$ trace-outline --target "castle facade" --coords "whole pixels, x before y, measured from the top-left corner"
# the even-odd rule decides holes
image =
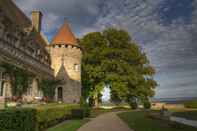
[[[11,65],[22,70],[31,75],[31,79],[28,79],[27,89],[22,95],[23,101],[32,101],[43,98],[43,92],[40,88],[40,84],[42,80],[59,80],[62,82],[56,86],[54,100],[57,101],[61,101],[67,103],[78,103],[80,99],[81,95],[81,62],[82,52],[77,40],[71,30],[67,22],[66,21],[54,37],[51,43],[49,43],[45,36],[41,33],[42,13],[38,11],[32,11],[32,21],[10,0],[1,0],[0,3],[0,65]],[[0,66],[0,103],[5,99],[14,97],[13,89],[14,83],[18,78],[9,72],[9,68],[5,68],[4,66]]]

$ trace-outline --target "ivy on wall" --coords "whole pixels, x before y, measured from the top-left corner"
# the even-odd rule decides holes
[[[44,79],[46,80],[42,80],[40,84],[40,87],[43,92],[43,95],[48,98],[51,99],[53,99],[55,94],[55,90],[57,86],[58,85],[62,82],[58,80],[54,80]]]
[[[22,94],[24,94],[27,90],[29,86],[28,87],[28,83],[32,75],[31,75],[26,71],[15,66],[7,63],[4,63],[0,65],[0,67],[3,67],[6,71],[4,72],[10,75],[10,76],[12,87],[12,92],[14,96],[22,96]]]
[[[26,71],[15,66],[7,63],[2,63],[4,64],[0,64],[0,67],[4,68],[6,70],[5,73],[9,74],[11,80],[12,90],[12,94],[15,96],[21,96],[26,92],[29,87],[29,81],[32,81],[32,79],[34,76]],[[55,90],[57,86],[57,85],[61,84],[61,82],[60,80],[56,80],[50,79],[52,80],[47,79],[43,79],[43,80],[39,82],[39,88],[43,91],[43,95],[48,98],[52,100],[53,99],[55,94]]]

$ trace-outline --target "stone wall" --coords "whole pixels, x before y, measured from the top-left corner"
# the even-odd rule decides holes
[[[40,40],[41,36],[40,34],[36,33],[32,27],[32,25],[29,25],[29,27],[23,28],[16,25],[15,24],[7,15],[0,7],[0,49],[2,61],[6,57],[9,59],[9,63],[17,65],[20,65],[20,67],[25,68],[26,65],[26,70],[28,70],[36,74],[43,75],[45,75],[45,77],[52,77],[53,75],[53,71],[50,67],[51,62],[50,60],[50,56],[46,50],[45,47],[46,43],[44,41]],[[8,62],[6,59],[5,62]]]
[[[62,62],[64,63],[64,66],[70,78],[77,81],[81,81],[81,61],[82,53],[80,49],[80,48],[69,45],[68,46],[64,45],[61,46],[57,45],[53,47],[50,47],[50,52],[52,63],[51,67],[54,69],[55,75],[56,76],[61,66]]]
[[[57,86],[63,88],[63,102],[68,103],[75,103],[79,102],[81,95],[81,61],[82,53],[80,48],[74,46],[68,45],[57,45],[49,47],[50,55],[51,53],[52,64],[51,66],[54,70],[54,74],[56,77],[57,78],[63,80],[64,82],[63,81],[64,84]],[[57,94],[58,94],[56,89],[56,101],[57,99]],[[63,72],[64,72],[64,74],[60,74]]]
[[[38,89],[38,83],[35,79],[39,78],[40,79],[54,79],[53,69],[51,67],[51,61],[50,56],[46,49],[45,48],[47,44],[46,43],[42,38],[41,34],[40,33],[35,31],[31,24],[23,26],[16,25],[16,22],[11,19],[12,17],[9,16],[9,9],[3,8],[0,5],[0,64],[3,63],[7,63],[11,65],[13,65],[26,71],[30,74],[35,77],[32,82],[29,83],[29,94],[24,94],[23,98],[29,100],[27,101],[34,100],[36,96],[37,97],[42,96],[42,94]],[[5,80],[0,80],[4,87],[3,90],[3,97],[12,97],[12,92],[11,90],[13,85],[11,85],[11,80],[9,79],[9,75],[8,73],[8,77],[6,73],[6,78],[3,79]],[[24,20],[19,19],[22,21]],[[19,12],[14,12],[17,13]]]

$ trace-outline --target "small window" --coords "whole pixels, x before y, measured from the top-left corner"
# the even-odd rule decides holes
[[[78,64],[75,64],[74,66],[74,70],[77,71],[79,71],[79,67],[80,68]]]

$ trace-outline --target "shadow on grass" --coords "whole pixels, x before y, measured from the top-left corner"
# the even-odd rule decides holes
[[[133,111],[129,112],[126,112],[118,114],[118,115],[121,119],[127,123],[130,128],[135,130],[138,131],[196,131],[197,129],[195,128],[183,125],[177,126],[177,123],[174,127],[174,123],[172,123],[168,121],[164,120],[154,119],[147,117],[147,112],[143,111]]]

